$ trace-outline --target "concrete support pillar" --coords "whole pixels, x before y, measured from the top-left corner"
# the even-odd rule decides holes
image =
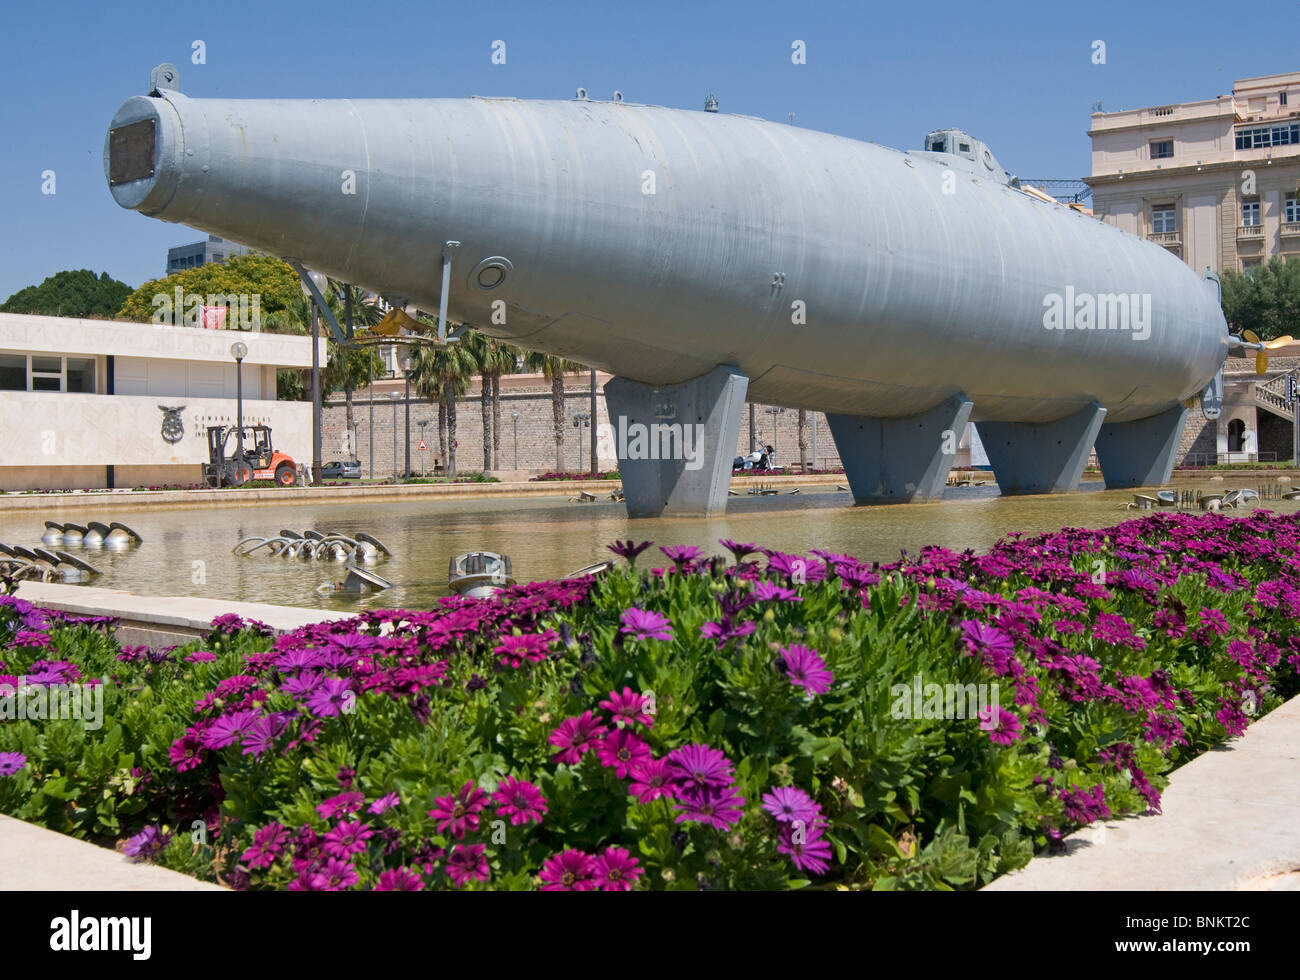
[[[1160,414],[1131,422],[1102,424],[1095,443],[1095,447],[1107,488],[1112,489],[1158,486],[1168,481],[1175,463],[1188,410],[1184,405],[1179,404]]]
[[[613,432],[629,517],[682,516],[704,516],[724,513],[749,379],[733,367],[723,365],[698,378],[676,384],[656,386],[613,377],[604,387],[610,425]]]
[[[1076,489],[1107,410],[1094,401],[1076,413],[1053,422],[1035,423],[981,421],[977,425],[981,439],[1003,495],[1033,494],[1072,491]]]
[[[942,493],[973,404],[964,394],[958,394],[927,411],[899,418],[880,418],[827,413],[827,420],[856,504],[884,503],[938,498]]]

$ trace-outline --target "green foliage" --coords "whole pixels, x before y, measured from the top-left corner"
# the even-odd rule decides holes
[[[106,271],[97,277],[91,269],[61,271],[45,279],[41,284],[27,287],[13,294],[0,308],[0,312],[88,318],[114,318],[131,291],[129,286],[111,278]]]
[[[1268,262],[1247,274],[1228,270],[1222,274],[1223,306],[1226,318],[1234,331],[1253,330],[1261,339],[1268,340],[1286,334],[1300,334],[1300,261],[1287,261],[1280,256],[1273,256]]]
[[[290,266],[275,257],[258,254],[246,254],[232,257],[224,262],[212,263],[175,273],[166,277],[147,281],[127,296],[121,306],[119,317],[139,322],[150,322],[157,308],[152,300],[157,295],[172,297],[179,286],[185,295],[198,294],[205,298],[211,295],[247,294],[260,296],[260,310],[265,330],[298,333],[285,318],[286,312],[301,307],[304,302],[299,278]]]

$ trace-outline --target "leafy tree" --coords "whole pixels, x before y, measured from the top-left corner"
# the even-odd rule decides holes
[[[274,331],[283,320],[274,317],[303,302],[299,278],[289,265],[274,257],[258,254],[248,254],[233,257],[222,263],[209,263],[199,267],[178,272],[164,278],[147,281],[129,295],[121,305],[119,317],[150,323],[157,307],[153,301],[155,296],[166,296],[170,302],[178,285],[182,289],[183,295],[198,294],[206,298],[210,295],[244,294],[258,297],[263,329]]]
[[[13,294],[0,308],[0,312],[88,318],[113,318],[131,291],[129,285],[111,278],[106,271],[97,277],[91,269],[61,271],[45,279],[41,284],[27,287]]]
[[[472,352],[460,342],[453,342],[440,347],[421,345],[412,350],[412,383],[419,395],[439,404],[439,437],[444,455],[446,476],[454,479],[456,475],[456,433],[457,423],[456,402],[466,394],[470,380],[476,372],[477,365]],[[436,325],[436,318],[421,315],[420,320],[427,324]]]
[[[1288,262],[1275,255],[1267,264],[1245,273],[1225,271],[1221,278],[1223,289],[1223,304],[1225,315],[1235,333],[1249,328],[1262,339],[1269,340],[1285,334],[1300,334],[1300,260]]]
[[[476,371],[481,378],[480,391],[480,409],[482,418],[484,470],[492,469],[495,461],[499,461],[500,429],[499,381],[502,374],[514,370],[517,360],[517,353],[515,348],[470,329],[460,342],[473,359]]]

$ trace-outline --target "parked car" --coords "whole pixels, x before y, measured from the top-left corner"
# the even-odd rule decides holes
[[[330,480],[345,479],[361,479],[361,464],[359,460],[333,460],[322,464],[322,479]]]

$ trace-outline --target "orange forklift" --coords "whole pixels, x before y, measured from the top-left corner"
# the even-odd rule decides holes
[[[209,462],[203,465],[203,479],[209,487],[242,486],[253,480],[272,480],[280,486],[293,485],[297,479],[297,467],[295,461],[286,454],[274,449],[272,439],[272,428],[266,425],[250,425],[244,427],[242,459],[239,452],[237,437],[234,445],[228,453],[229,442],[238,434],[238,426],[207,426]]]

